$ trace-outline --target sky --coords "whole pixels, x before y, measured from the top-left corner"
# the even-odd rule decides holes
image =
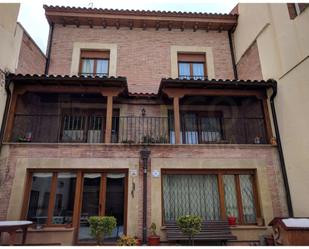
[[[110,1],[102,0],[21,0],[21,5],[18,20],[28,32],[44,53],[46,50],[49,30],[49,26],[44,14],[43,4],[52,5],[58,5],[82,7],[105,8],[123,9],[148,10],[182,11],[191,12],[227,13],[229,13],[238,2],[234,0],[229,0],[212,2],[207,0],[108,0]]]

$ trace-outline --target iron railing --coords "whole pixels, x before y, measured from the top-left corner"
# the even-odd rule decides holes
[[[76,142],[83,143],[104,143],[106,118],[104,116],[92,115],[72,115],[68,114],[64,115],[54,114],[15,114],[14,124],[11,141],[16,142],[60,143]],[[263,144],[267,143],[265,126],[263,118],[217,118],[209,117],[195,118],[182,117],[181,122],[180,141],[184,144],[226,143],[233,144]],[[145,143],[150,144],[158,143],[162,144],[175,144],[174,122],[173,117],[156,117],[130,116],[124,117],[112,117],[112,123],[111,142],[116,143],[139,144]]]

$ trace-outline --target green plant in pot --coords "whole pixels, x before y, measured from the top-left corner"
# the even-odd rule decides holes
[[[116,227],[117,221],[116,223],[116,218],[112,216],[92,216],[88,218],[88,221],[90,225],[90,234],[95,238],[98,245],[103,245],[104,243],[104,236],[107,235],[111,235],[113,231]]]
[[[156,246],[160,245],[160,236],[157,235],[156,230],[156,224],[154,223],[152,223],[150,227],[150,230],[151,234],[152,235],[148,236],[148,245],[152,246]]]
[[[184,235],[188,236],[189,240],[191,243],[191,245],[194,245],[194,236],[200,232],[201,230],[201,225],[202,221],[201,217],[193,215],[186,215],[178,218],[176,222],[178,226]]]
[[[122,235],[118,241],[117,240],[117,245],[120,246],[136,246],[137,244],[137,240],[135,238],[128,236],[123,235],[123,237]]]

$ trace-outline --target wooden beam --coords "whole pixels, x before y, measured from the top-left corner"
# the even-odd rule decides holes
[[[7,121],[3,120],[2,122],[6,122],[6,125],[4,139],[5,142],[11,142],[11,137],[12,135],[14,122],[17,105],[17,101],[19,97],[19,95],[15,92],[13,92],[13,96],[12,96],[10,105],[8,118]]]
[[[160,22],[158,22],[160,21],[156,22],[155,29],[158,31],[160,27]]]
[[[105,19],[102,21],[102,25],[105,30],[107,26],[107,21]]]
[[[83,185],[82,178],[82,173],[83,172],[79,171],[77,173],[76,184],[76,188],[75,186],[76,191],[75,192],[74,205],[72,221],[72,226],[75,228],[77,228],[79,221],[79,215],[80,205],[82,194],[82,183]]]
[[[88,20],[87,22],[90,28],[93,28],[93,21],[89,19]]]
[[[113,95],[108,95],[107,98],[106,118],[105,135],[105,143],[110,143],[111,141],[112,122],[112,118],[113,104]]]
[[[189,88],[185,89],[181,88],[164,88],[166,89],[161,90],[169,96],[169,97],[180,96],[210,96],[227,96],[242,97],[246,97],[253,96],[259,98],[257,99],[262,98],[265,96],[265,92],[257,90],[247,90],[227,89],[209,89]]]
[[[145,30],[146,30],[147,26],[145,22],[143,22],[142,25],[142,29]]]
[[[134,25],[133,21],[129,21],[128,24],[130,30],[132,30]]]
[[[182,22],[180,29],[182,31],[184,31],[185,27],[184,22]]]
[[[218,175],[218,188],[219,192],[220,206],[220,212],[221,218],[222,220],[226,220],[226,216],[225,199],[224,186],[223,179],[223,175],[224,174],[220,173]]]
[[[115,24],[117,31],[120,27],[120,21],[118,19]]]
[[[198,23],[195,23],[193,27],[193,31],[196,32],[199,27]]]
[[[75,19],[74,22],[77,28],[81,27],[80,26],[80,23],[78,19]]]
[[[267,101],[267,99],[265,98],[261,100],[262,102],[263,111],[264,117],[264,122],[266,129],[266,136],[268,140],[267,143],[271,143],[271,140],[273,136],[272,133],[272,129],[271,124],[269,111]]]
[[[172,29],[172,24],[170,22],[168,25],[168,30],[171,31]]]
[[[179,97],[174,97],[173,100],[174,119],[174,124],[175,138],[175,142],[176,144],[180,144],[180,118],[179,101]]]

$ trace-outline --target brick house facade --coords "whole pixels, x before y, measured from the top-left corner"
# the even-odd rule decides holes
[[[256,65],[252,73],[257,77],[256,81],[236,80],[229,34],[237,24],[237,15],[223,15],[87,9],[45,6],[46,15],[51,27],[47,75],[36,75],[28,76],[11,74],[8,78],[14,87],[1,156],[1,171],[8,171],[0,199],[10,200],[0,204],[0,219],[30,219],[44,228],[31,228],[26,243],[58,243],[64,245],[91,243],[86,218],[92,215],[115,215],[119,222],[113,238],[123,233],[141,238],[145,236],[145,216],[147,230],[152,222],[156,223],[162,243],[168,241],[165,224],[188,212],[200,215],[207,220],[225,220],[232,215],[237,216],[237,225],[232,228],[232,233],[238,237],[229,244],[248,244],[259,240],[259,236],[269,234],[268,222],[274,217],[287,215],[285,191],[270,115],[268,90],[277,88],[275,82],[261,80],[258,63],[255,58],[251,59]],[[146,148],[151,152],[146,162],[141,159],[141,152]],[[247,70],[239,63],[238,68],[240,74],[246,77]],[[70,199],[64,195],[68,192],[75,197]],[[147,187],[146,198],[143,187],[145,182]],[[73,186],[73,190],[67,186],[67,180]]]

